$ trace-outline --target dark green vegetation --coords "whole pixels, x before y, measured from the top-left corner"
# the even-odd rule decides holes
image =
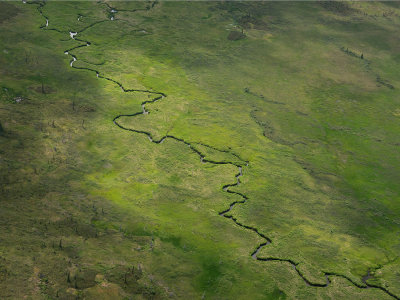
[[[131,299],[392,299],[400,297],[400,174],[400,127],[398,30],[400,9],[396,3],[373,3],[149,2],[32,2],[26,3],[0,2],[0,174],[1,178],[0,219],[0,298],[21,299]],[[239,165],[242,169],[241,184],[234,186]],[[79,32],[73,40],[68,32]],[[144,101],[147,114],[141,114]]]

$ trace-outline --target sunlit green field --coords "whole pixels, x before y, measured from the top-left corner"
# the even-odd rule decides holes
[[[393,2],[121,2],[70,1],[29,2],[0,2],[0,299],[400,299],[400,4]]]

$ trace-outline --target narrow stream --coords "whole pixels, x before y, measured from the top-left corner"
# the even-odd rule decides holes
[[[87,70],[95,73],[97,78],[105,79],[119,86],[123,92],[140,92],[154,95],[154,99],[141,102],[142,111],[129,114],[122,114],[117,116],[113,119],[113,123],[120,128],[124,130],[146,135],[151,143],[160,144],[167,139],[171,139],[186,145],[190,150],[198,155],[201,162],[219,165],[231,165],[238,168],[238,172],[235,176],[236,182],[222,186],[222,190],[228,193],[241,197],[241,200],[232,202],[227,209],[219,213],[219,215],[231,220],[238,226],[255,233],[261,238],[265,240],[264,242],[259,244],[256,248],[249,256],[258,261],[278,261],[290,264],[307,285],[315,287],[327,287],[331,282],[330,277],[339,277],[345,279],[357,288],[364,289],[372,288],[381,290],[395,299],[400,300],[400,297],[394,294],[383,287],[368,283],[366,282],[370,277],[369,270],[367,275],[362,278],[363,286],[344,275],[328,272],[323,272],[326,279],[326,284],[313,283],[305,277],[298,268],[299,263],[292,260],[272,257],[258,257],[259,251],[264,247],[272,243],[272,240],[262,233],[256,228],[243,224],[233,216],[229,214],[236,205],[241,204],[245,204],[249,199],[246,195],[239,192],[233,191],[228,188],[240,186],[241,182],[240,179],[243,175],[243,168],[249,166],[249,162],[242,159],[237,155],[226,150],[221,150],[205,144],[199,143],[191,143],[183,139],[170,135],[166,135],[157,140],[155,140],[150,132],[127,128],[118,123],[118,119],[122,117],[135,117],[139,115],[147,115],[151,113],[146,109],[145,105],[149,103],[154,103],[167,97],[165,93],[148,90],[134,89],[125,89],[122,84],[111,78],[102,76],[99,71],[90,68],[73,66],[73,63],[78,60],[76,55],[70,54],[73,50],[91,45],[90,41],[86,41],[75,38],[78,34],[95,25],[107,21],[117,21],[115,14],[119,11],[106,3],[101,3],[106,5],[112,15],[110,19],[94,22],[81,30],[75,32],[71,31],[65,32],[70,38],[83,43],[70,49],[65,50],[64,54],[71,56],[70,66],[75,69],[83,70]],[[242,163],[237,163],[226,161],[215,161],[207,159],[205,155],[193,145],[196,144],[221,152],[230,154],[239,159]],[[23,0],[23,3],[38,5],[37,10],[46,20],[45,26],[40,26],[41,29],[50,30],[54,30],[58,32],[64,32],[57,29],[48,29],[49,21],[47,17],[43,15],[42,9],[46,3],[42,2],[27,1]],[[156,2],[154,2],[152,6],[147,9],[119,10],[124,11],[133,12],[141,10],[148,10],[154,7]]]

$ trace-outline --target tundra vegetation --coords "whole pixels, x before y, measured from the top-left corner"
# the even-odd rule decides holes
[[[0,2],[0,299],[400,299],[400,294],[400,76],[399,4],[395,2],[96,2],[32,2]]]

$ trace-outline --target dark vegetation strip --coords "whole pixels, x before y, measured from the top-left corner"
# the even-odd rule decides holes
[[[264,95],[260,94],[257,94],[251,91],[250,88],[246,87],[244,90],[244,92],[254,96],[263,100],[263,102],[267,102],[273,104],[282,105],[286,105],[286,103],[281,102],[273,100],[267,99]]]
[[[366,282],[369,278],[369,273],[362,278],[363,286],[344,275],[331,272],[322,272],[326,278],[325,284],[311,282],[298,268],[299,263],[291,259],[278,258],[274,257],[258,257],[257,254],[262,248],[272,243],[271,239],[262,233],[256,228],[242,223],[235,217],[228,213],[238,204],[244,204],[249,198],[245,194],[231,190],[228,188],[237,186],[241,183],[239,178],[243,176],[243,167],[249,165],[249,161],[245,161],[236,154],[227,150],[222,150],[202,143],[190,142],[172,135],[166,135],[157,140],[155,140],[150,132],[128,128],[123,126],[117,122],[120,117],[134,117],[140,115],[146,115],[150,113],[144,106],[149,103],[154,103],[166,97],[166,93],[140,89],[128,89],[116,80],[100,75],[99,71],[90,68],[73,66],[73,62],[77,61],[77,56],[69,52],[82,47],[91,46],[90,42],[75,38],[75,34],[72,38],[79,42],[85,43],[64,51],[65,54],[69,55],[73,58],[69,65],[74,69],[87,70],[96,73],[97,77],[110,81],[119,86],[123,92],[139,92],[157,95],[151,100],[146,100],[141,103],[142,111],[130,114],[122,114],[117,116],[113,119],[113,123],[121,129],[137,133],[146,135],[150,141],[156,144],[160,144],[167,139],[171,139],[184,144],[200,157],[201,162],[219,165],[231,165],[239,168],[239,172],[235,177],[237,182],[224,185],[222,188],[225,192],[239,196],[242,200],[235,201],[230,204],[228,208],[223,211],[219,212],[219,215],[231,220],[238,226],[255,233],[266,241],[258,245],[250,256],[259,261],[276,261],[289,263],[306,284],[313,287],[327,287],[331,282],[330,277],[337,277],[345,279],[354,286],[361,289],[375,288],[384,292],[388,295],[396,299],[400,300],[400,297],[394,294],[385,288],[374,284],[370,284]],[[243,163],[236,163],[228,161],[215,161],[206,159],[204,154],[194,146],[196,144],[209,148],[219,152],[230,154],[239,159]],[[38,5],[37,10],[46,20],[46,24],[39,27],[42,29],[56,31],[62,33],[67,33],[57,29],[49,28],[49,19],[42,12],[45,2],[28,1],[27,4],[34,4]],[[76,33],[80,33],[89,28],[101,23],[115,19],[94,22]],[[157,0],[145,9],[121,10],[119,11],[127,11],[134,12],[140,10],[148,10],[156,6]],[[108,3],[104,3],[112,13],[117,13],[117,9],[111,7]],[[285,104],[278,102],[274,102],[274,104]]]
[[[362,53],[359,55],[356,53],[352,51],[347,48],[343,47],[341,47],[340,50],[350,56],[364,60],[366,63],[366,65],[365,65],[368,70],[370,70],[371,61],[368,60],[364,58],[364,54]],[[380,86],[384,86],[390,89],[395,89],[395,88],[389,81],[382,79],[380,75],[378,74],[376,74],[376,81]]]

